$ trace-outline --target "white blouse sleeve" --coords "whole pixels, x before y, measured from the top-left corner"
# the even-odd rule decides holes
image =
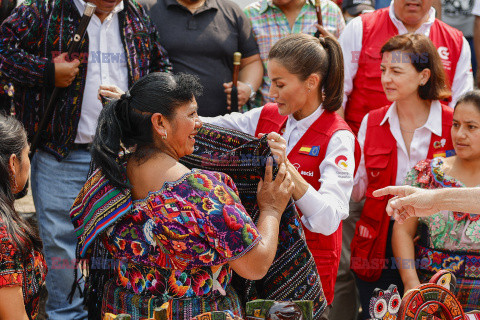
[[[203,122],[212,124],[221,127],[225,128],[239,131],[254,136],[256,131],[260,116],[263,107],[251,109],[247,112],[243,113],[235,112],[221,116],[213,117],[200,117],[200,120]]]
[[[353,176],[355,165],[354,151],[355,149],[355,137],[350,131],[344,130],[340,130],[332,135],[327,148],[325,158],[319,166],[321,187],[317,192],[311,185],[303,197],[296,201],[296,204],[303,214],[302,221],[305,227],[310,231],[327,235],[334,233],[338,228],[340,222],[348,217],[349,209],[349,201],[353,185]],[[342,166],[343,160],[346,166]]]
[[[363,118],[357,137],[362,153],[360,163],[355,176],[354,181],[354,185],[352,193],[352,199],[357,202],[363,200],[365,196],[368,183],[368,179],[365,165],[364,152],[363,154],[365,139],[368,118],[368,114]]]

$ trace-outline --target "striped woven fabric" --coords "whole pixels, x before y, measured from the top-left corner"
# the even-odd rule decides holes
[[[237,276],[231,281],[240,296],[245,298],[244,303],[255,299],[278,300],[312,300],[314,304],[314,319],[318,319],[326,307],[326,303],[317,269],[311,253],[307,247],[300,219],[294,205],[289,205],[282,216],[279,234],[279,242],[275,259],[267,274],[262,280],[256,281],[246,280]],[[191,168],[195,167],[208,170],[224,172],[232,177],[238,189],[242,203],[251,216],[254,222],[258,221],[259,211],[256,201],[256,194],[258,182],[263,174],[267,157],[271,154],[265,137],[259,140],[239,132],[204,124],[196,138],[195,150],[192,155],[182,158],[181,162]]]
[[[282,216],[279,235],[279,242],[275,259],[266,276],[260,281],[251,281],[235,276],[232,283],[238,294],[243,299],[242,304],[254,299],[281,300],[312,300],[314,304],[314,319],[318,319],[326,307],[326,303],[317,269],[311,253],[307,247],[299,216],[294,205],[289,205]],[[259,217],[259,210],[256,201],[257,184],[264,172],[266,159],[271,155],[266,138],[257,139],[245,134],[205,124],[199,131],[196,137],[195,151],[192,155],[182,158],[181,162],[189,167],[223,172],[231,176],[237,186],[242,203],[255,222]],[[129,211],[132,204],[128,190],[122,192],[110,185],[100,171],[96,170],[90,174],[86,184],[75,201],[71,211],[71,216],[79,242],[77,257],[92,257],[89,248],[100,248],[101,244],[98,236],[105,230]],[[87,299],[89,306],[97,310],[101,303],[103,289],[110,276],[107,272],[98,271],[90,262],[90,277],[87,281]],[[93,258],[101,256],[106,253],[93,254]]]

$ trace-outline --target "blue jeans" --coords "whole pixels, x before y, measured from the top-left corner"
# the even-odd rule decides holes
[[[32,159],[31,174],[31,181],[32,191],[39,227],[40,235],[43,242],[45,257],[49,269],[46,278],[46,285],[48,292],[48,298],[46,304],[46,311],[50,320],[87,319],[87,313],[83,308],[83,301],[77,289],[72,304],[67,301],[67,297],[71,290],[74,279],[75,257],[77,239],[69,215],[70,208],[86,180],[89,168],[91,157],[88,151],[79,150],[70,152],[67,158],[59,163],[54,156],[39,150]]]

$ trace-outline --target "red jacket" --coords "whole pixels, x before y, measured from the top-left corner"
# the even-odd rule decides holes
[[[384,8],[371,13],[362,15],[363,32],[362,45],[362,49],[358,57],[358,69],[353,82],[353,89],[348,99],[345,110],[345,119],[355,133],[357,134],[361,122],[364,116],[370,111],[391,104],[387,99],[382,88],[380,64],[381,62],[380,49],[390,38],[398,34],[398,30],[389,17],[389,8]],[[436,19],[430,30],[429,36],[439,53],[448,78],[448,82],[451,88],[454,77],[458,60],[461,54],[463,43],[463,37],[461,32]]]
[[[289,154],[288,158],[291,163],[301,165],[297,169],[309,174],[301,176],[317,191],[320,187],[320,176],[319,167],[325,156],[328,144],[332,135],[339,130],[351,130],[345,122],[337,113],[324,111],[320,117],[313,123],[294,147]],[[327,301],[329,305],[333,302],[334,289],[340,258],[342,242],[342,223],[335,233],[329,236],[311,232],[304,228],[307,243],[315,260]],[[281,116],[278,112],[278,106],[274,103],[269,103],[263,107],[257,127],[255,135],[262,133],[276,132],[280,133],[285,126],[287,120],[287,116]],[[355,155],[356,169],[361,155],[358,143],[356,142]],[[311,146],[309,153],[305,152],[300,153],[301,146]]]
[[[365,204],[360,219],[357,223],[354,236],[351,245],[351,268],[359,278],[365,281],[375,281],[379,279],[383,268],[386,266],[385,256],[388,228],[391,219],[386,213],[386,206],[390,197],[386,196],[376,198],[372,196],[373,191],[387,186],[396,184],[397,162],[397,142],[391,133],[388,121],[380,125],[390,106],[388,106],[369,112],[364,148],[364,156],[368,182]],[[447,151],[453,149],[451,138],[451,131],[453,111],[450,107],[442,105],[442,137],[432,134],[427,159],[438,156],[445,156]]]

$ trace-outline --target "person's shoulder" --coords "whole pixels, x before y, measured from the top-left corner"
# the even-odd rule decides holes
[[[342,12],[340,8],[336,3],[331,0],[327,0],[326,2],[325,0],[325,6],[327,10],[327,11]]]
[[[244,10],[245,14],[249,17],[256,16],[260,15],[262,11],[262,4],[263,0],[262,0],[251,3],[244,8]]]

